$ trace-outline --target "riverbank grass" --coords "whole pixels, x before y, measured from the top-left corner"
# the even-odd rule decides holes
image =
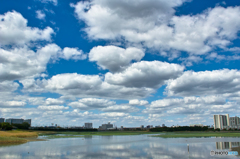
[[[13,130],[11,131],[0,131],[0,144],[13,143],[23,143],[28,142],[28,139],[25,138],[34,138],[38,137],[38,133],[37,132],[23,131]]]

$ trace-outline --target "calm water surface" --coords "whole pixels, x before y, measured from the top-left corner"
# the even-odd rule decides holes
[[[204,159],[209,158],[239,158],[239,156],[210,156],[210,150],[221,151],[231,151],[231,149],[238,150],[240,145],[240,138],[169,138],[167,139],[155,137],[147,137],[150,135],[136,135],[132,136],[87,136],[83,138],[73,138],[51,139],[47,141],[43,141],[29,142],[24,144],[11,146],[0,146],[0,158],[19,159],[33,159],[40,159],[44,158],[48,159],[63,158],[71,159],[84,158],[101,158],[108,159],[117,158],[148,159],[148,158],[173,159],[200,158]],[[189,145],[189,154],[188,151],[188,143]]]

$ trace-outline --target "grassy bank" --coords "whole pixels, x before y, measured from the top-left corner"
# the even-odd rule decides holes
[[[37,138],[38,136],[38,132],[23,131],[13,130],[11,131],[0,131],[0,144],[15,143],[24,143],[29,141],[28,138]]]
[[[173,132],[169,133],[165,133],[158,135],[154,135],[153,137],[171,138],[181,138],[198,137],[240,137],[240,132]]]
[[[156,132],[138,131],[112,131],[92,132],[76,132],[68,131],[70,132],[64,131],[65,132],[53,131],[27,131],[29,130],[23,131],[18,130],[14,130],[12,131],[0,131],[0,144],[13,143],[24,143],[30,141],[38,141],[38,139],[35,139],[39,136],[47,136],[46,139],[61,138],[75,138],[91,136],[95,135],[102,136],[125,135],[132,135],[151,134],[156,134]]]

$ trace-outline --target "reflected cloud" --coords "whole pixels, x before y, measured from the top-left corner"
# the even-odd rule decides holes
[[[25,159],[25,158],[29,159],[33,158],[35,159],[46,158],[57,159],[61,158],[72,159],[99,159],[97,158],[111,159],[115,158],[126,159],[130,158],[135,159],[155,158],[168,159],[173,159],[177,158],[179,159],[192,158],[201,159],[210,158],[210,151],[217,149],[230,149],[237,152],[240,147],[240,142],[240,138],[187,138],[189,139],[180,138],[176,139],[172,138],[167,139],[159,138],[148,137],[147,135],[137,135],[135,136],[92,136],[92,138],[71,138],[51,139],[47,141],[30,142],[25,144],[8,147],[1,147],[0,152],[1,158],[5,158],[10,159],[10,158]],[[216,158],[220,156],[214,156],[211,158]],[[189,146],[189,154],[188,151],[188,144]],[[233,141],[239,141],[239,142],[231,142]]]

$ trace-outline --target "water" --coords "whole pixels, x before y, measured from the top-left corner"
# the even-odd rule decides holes
[[[66,138],[50,139],[46,141],[38,141],[25,143],[25,144],[9,146],[0,146],[0,158],[13,159],[29,159],[41,159],[50,159],[61,158],[65,159],[92,158],[97,158],[110,159],[115,158],[120,159],[120,158],[145,159],[152,158],[169,159],[173,159],[200,158],[204,159],[209,158],[237,158],[240,156],[222,156],[220,155],[210,156],[210,150],[221,151],[230,151],[231,148],[235,148],[240,146],[240,138],[167,138],[167,139],[155,137],[148,137],[149,135],[131,135],[127,136],[87,136],[84,138]],[[189,146],[189,154],[188,151],[188,144]]]

